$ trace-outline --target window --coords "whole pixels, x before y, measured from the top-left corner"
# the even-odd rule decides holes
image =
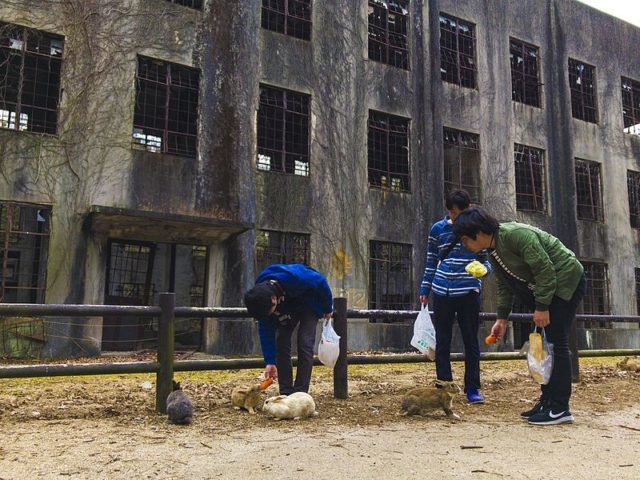
[[[204,0],[167,0],[173,3],[185,6],[196,9],[202,9],[203,1]]]
[[[262,0],[262,28],[305,40],[309,40],[311,35],[311,0]]]
[[[441,13],[439,17],[440,27],[441,76],[444,81],[457,84],[464,87],[475,88],[476,84],[475,43],[475,25],[448,15]]]
[[[7,202],[0,202],[0,259],[2,263],[0,293],[0,302],[7,303],[45,303],[46,278],[50,225],[50,209],[45,207]]]
[[[15,25],[0,22],[0,128],[49,134],[56,134],[61,71],[64,40],[63,37]]]
[[[545,178],[544,153],[542,150],[517,144],[514,147],[515,165],[516,205],[518,210],[544,213],[546,211],[545,192]]]
[[[445,194],[457,189],[465,189],[469,194],[473,203],[480,204],[480,157],[479,136],[475,134],[447,128],[444,128],[444,170]]]
[[[577,200],[577,215],[579,219],[602,222],[603,220],[603,213],[601,189],[601,182],[600,163],[577,159],[575,161],[575,169]]]
[[[408,38],[407,38],[409,18],[408,8],[409,0],[368,0],[368,54],[370,59],[405,69],[409,69],[408,48]]]
[[[635,268],[635,281],[636,303],[637,311],[636,315],[640,315],[640,268]]]
[[[368,177],[370,186],[386,188],[392,191],[410,192],[409,159],[409,119],[370,110],[369,115],[368,140]]]
[[[640,172],[628,171],[627,174],[628,194],[630,217],[630,224],[632,228],[639,229],[640,227]]]
[[[622,91],[623,116],[624,126],[624,132],[631,134],[640,135],[640,82],[622,77],[621,85]]]
[[[310,235],[297,233],[283,232],[264,230],[258,230],[256,236],[256,255],[257,273],[273,263],[282,263],[286,264],[295,263],[309,264],[310,242]]]
[[[304,176],[309,176],[309,111],[310,97],[304,94],[262,85],[260,89],[259,109],[257,115],[257,169],[264,171],[271,171]]]
[[[512,89],[512,100],[537,107],[540,106],[539,70],[538,65],[539,49],[522,41],[511,38],[510,41],[510,54]]]
[[[197,69],[139,56],[136,83],[136,100],[134,116],[133,145],[152,152],[165,153],[190,157],[196,157],[199,84],[199,73]]]
[[[584,298],[578,312],[584,314],[605,315],[610,315],[609,292],[607,270],[607,265],[603,263],[580,261],[584,267],[586,282],[586,290]],[[610,327],[611,322],[586,320],[584,323],[586,328],[595,328]]]
[[[596,97],[595,74],[595,67],[579,61],[569,58],[569,80],[571,95],[572,113],[574,118],[580,119],[592,123],[597,123],[597,108]]]
[[[414,288],[412,278],[412,245],[374,241],[370,241],[369,275],[369,309],[378,309],[409,310],[414,309],[413,300],[413,294]],[[375,319],[379,321],[383,319]]]

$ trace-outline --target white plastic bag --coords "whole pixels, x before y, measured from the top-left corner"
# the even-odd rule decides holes
[[[436,334],[428,309],[425,305],[421,305],[421,310],[414,324],[414,333],[411,341],[411,345],[427,356],[431,361],[435,360]]]
[[[534,380],[543,385],[548,384],[553,370],[553,344],[547,341],[544,329],[542,327],[542,334],[537,333],[537,326],[529,337],[529,345],[527,353],[527,358],[529,371]]]
[[[341,337],[336,333],[332,325],[332,319],[324,319],[322,334],[318,347],[318,358],[323,364],[330,368],[334,367],[338,359],[340,352],[340,348],[339,341]]]

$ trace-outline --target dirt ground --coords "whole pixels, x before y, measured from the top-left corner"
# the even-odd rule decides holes
[[[454,403],[454,411],[462,417],[460,421],[448,420],[440,411],[426,417],[398,416],[400,398],[407,389],[432,383],[435,376],[434,364],[349,366],[349,400],[332,399],[332,376],[327,368],[315,367],[311,392],[317,403],[319,416],[307,420],[276,422],[260,412],[255,416],[233,410],[228,399],[233,387],[257,383],[261,370],[176,373],[197,408],[192,426],[174,426],[154,411],[154,375],[134,375],[0,380],[0,479],[75,478],[79,479],[150,478],[200,479],[223,478],[369,479],[373,478],[550,479],[640,479],[640,374],[618,368],[619,358],[581,359],[582,382],[574,386],[572,406],[576,424],[551,427],[533,427],[518,419],[519,412],[530,407],[539,389],[529,377],[524,361],[482,362],[484,405],[467,405],[461,395]],[[461,379],[463,364],[454,362],[454,377]],[[265,396],[277,395],[277,387],[271,386]]]

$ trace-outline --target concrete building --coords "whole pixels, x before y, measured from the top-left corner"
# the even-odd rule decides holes
[[[582,309],[588,313],[637,315],[640,274],[640,29],[572,0],[338,0],[331,2],[303,0],[68,0],[64,1],[4,0],[0,6],[0,228],[3,239],[2,300],[8,302],[155,304],[158,291],[176,291],[178,305],[237,306],[259,268],[271,262],[305,261],[326,275],[336,295],[346,296],[352,308],[415,309],[429,225],[443,215],[444,190],[461,186],[502,220],[515,219],[542,227],[560,237],[586,264],[590,287]],[[97,354],[103,350],[136,348],[155,335],[153,322],[95,318],[80,322],[76,319],[6,320],[0,350],[12,355],[35,349],[45,356]],[[180,324],[177,341],[215,354],[258,352],[255,324],[211,320]],[[407,347],[411,327],[376,320],[350,323],[352,349]],[[609,326],[592,324],[581,330],[581,346],[639,347],[640,329],[628,324],[621,335]],[[492,311],[491,295],[485,295],[484,311]]]

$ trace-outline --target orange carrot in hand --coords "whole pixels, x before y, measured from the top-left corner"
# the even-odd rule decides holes
[[[485,338],[485,344],[494,344],[497,340],[497,339],[494,335],[490,335]]]
[[[262,381],[260,385],[260,390],[264,390],[268,388],[273,382],[273,379],[270,377]]]

